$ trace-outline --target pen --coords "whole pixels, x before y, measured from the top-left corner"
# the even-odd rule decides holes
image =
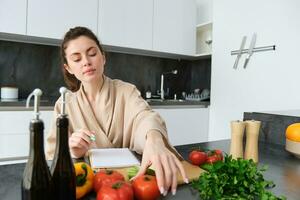
[[[92,135],[89,137],[91,141],[95,141],[96,140],[96,136],[94,135]]]

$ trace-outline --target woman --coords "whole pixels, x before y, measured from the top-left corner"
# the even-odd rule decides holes
[[[127,147],[139,153],[143,153],[141,168],[137,176],[145,173],[147,168],[152,165],[156,172],[158,186],[162,194],[166,195],[169,190],[175,195],[177,186],[177,171],[179,171],[187,183],[188,181],[179,156],[174,149],[169,144],[165,124],[159,115],[153,111],[145,101],[141,97],[139,92],[134,85],[117,80],[112,80],[104,75],[105,55],[102,47],[97,38],[89,29],[82,27],[76,27],[67,31],[61,46],[61,53],[63,64],[62,68],[65,81],[69,88],[73,93],[74,98],[70,98],[66,105],[66,109],[69,117],[70,127],[69,145],[72,156],[76,158],[83,157],[90,148],[98,148]],[[56,133],[54,122],[47,139],[47,159],[52,159],[55,149]],[[55,119],[60,110],[60,101],[58,100],[55,105]],[[94,136],[96,139],[95,143],[89,138]]]

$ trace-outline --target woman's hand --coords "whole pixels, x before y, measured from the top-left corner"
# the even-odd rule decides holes
[[[136,176],[133,179],[138,176],[146,173],[147,168],[152,165],[155,171],[157,180],[158,187],[161,193],[166,196],[169,189],[171,189],[173,195],[177,194],[176,193],[177,183],[177,172],[180,172],[185,182],[188,183],[188,180],[184,169],[182,164],[174,154],[165,146],[161,133],[157,131],[152,131],[147,134],[146,144],[144,148],[142,162],[140,170]]]
[[[95,133],[93,131],[89,131],[84,129],[83,129],[73,132],[69,138],[69,146],[72,157],[78,158],[83,157],[90,147],[95,146],[95,142],[90,139],[94,137],[95,137]]]

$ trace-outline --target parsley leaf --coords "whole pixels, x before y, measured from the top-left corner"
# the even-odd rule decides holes
[[[212,200],[216,199],[221,200],[254,200],[258,199],[265,200],[269,200],[286,199],[284,196],[278,197],[271,192],[266,189],[275,187],[275,184],[271,181],[266,181],[264,178],[262,173],[267,170],[267,166],[263,166],[260,170],[257,166],[252,160],[237,159],[232,159],[232,156],[225,155],[224,162],[218,162],[214,164],[210,165],[206,165],[200,166],[208,171],[201,174],[198,180],[192,181],[192,187],[199,191],[201,199],[208,200]]]

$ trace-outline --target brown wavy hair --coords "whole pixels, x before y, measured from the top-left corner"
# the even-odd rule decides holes
[[[89,29],[85,27],[74,27],[69,30],[65,35],[60,48],[61,60],[62,61],[61,68],[63,73],[64,79],[65,82],[68,88],[69,89],[74,92],[76,91],[80,88],[81,82],[81,81],[76,78],[73,74],[71,74],[65,69],[64,64],[68,64],[66,57],[65,50],[67,47],[70,41],[76,39],[81,36],[85,36],[92,40],[96,43],[100,50],[103,56],[105,53],[96,35]]]

